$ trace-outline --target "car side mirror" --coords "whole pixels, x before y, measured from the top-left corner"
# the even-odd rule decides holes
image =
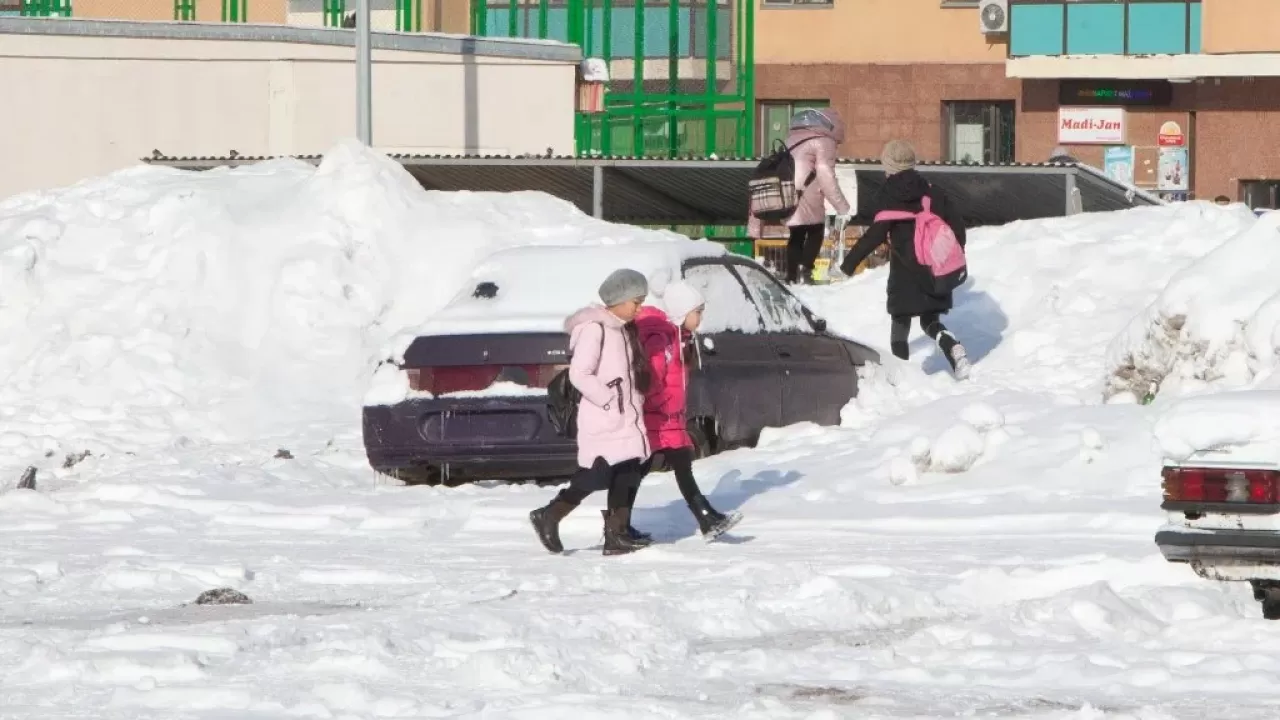
[[[811,322],[815,331],[819,333],[823,333],[827,331],[828,326],[827,322],[823,317],[811,317]]]

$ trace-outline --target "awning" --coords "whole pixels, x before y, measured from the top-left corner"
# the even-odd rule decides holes
[[[748,216],[746,185],[758,161],[750,159],[659,159],[627,158],[391,155],[426,189],[445,191],[542,191],[571,202],[584,211],[610,221],[642,225],[742,225]],[[1064,216],[1080,210],[1091,212],[1163,204],[1157,197],[1114,181],[1095,168],[1076,164],[1029,164],[983,165],[948,163],[924,163],[918,169],[961,207],[969,226],[996,225],[1018,220]],[[880,205],[878,196],[885,177],[877,161],[841,160],[841,167],[856,170],[859,186],[859,215],[855,220],[868,223]],[[270,159],[263,157],[156,157],[142,159],[151,164],[194,170],[247,164]],[[318,163],[320,156],[298,156],[302,160]]]

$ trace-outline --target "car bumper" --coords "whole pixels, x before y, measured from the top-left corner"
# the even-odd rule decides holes
[[[527,398],[497,398],[473,400],[411,400],[392,406],[364,407],[364,443],[370,465],[378,471],[412,480],[430,480],[435,475],[454,480],[556,478],[571,475],[577,468],[577,448],[574,442],[556,435],[545,417],[545,399]],[[491,417],[492,421],[462,426],[468,434],[451,437],[442,430],[457,419],[440,420],[465,415]]]
[[[1280,579],[1280,533],[1273,531],[1228,530],[1198,531],[1161,530],[1155,537],[1156,544],[1167,561],[1188,564],[1202,577],[1221,580]]]

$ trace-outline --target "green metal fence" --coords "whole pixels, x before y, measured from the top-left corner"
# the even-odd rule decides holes
[[[585,57],[601,58],[609,64],[611,81],[606,89],[603,112],[577,114],[576,134],[577,154],[662,157],[753,156],[752,110],[754,103],[754,0],[473,0],[471,16],[472,35],[496,37],[528,37],[559,40],[581,46]]]
[[[72,13],[71,0],[22,0],[19,9],[21,16],[45,17],[70,17]]]
[[[242,23],[248,22],[247,0],[222,0],[221,11],[221,22]]]
[[[174,20],[179,21],[194,21],[196,18],[195,9],[195,0],[174,0]]]

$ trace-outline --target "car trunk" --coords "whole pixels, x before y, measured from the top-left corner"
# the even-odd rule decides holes
[[[1170,520],[1173,525],[1196,530],[1239,530],[1280,531],[1280,464],[1255,458],[1244,453],[1201,453],[1179,463],[1167,465],[1162,472],[1163,506],[1170,514]]]
[[[567,366],[567,336],[561,333],[506,333],[419,337],[406,350],[402,367],[413,390],[434,395],[430,402],[413,403],[420,415],[415,419],[422,437],[429,445],[494,445],[535,441],[546,432],[545,407],[546,388],[554,376]]]

